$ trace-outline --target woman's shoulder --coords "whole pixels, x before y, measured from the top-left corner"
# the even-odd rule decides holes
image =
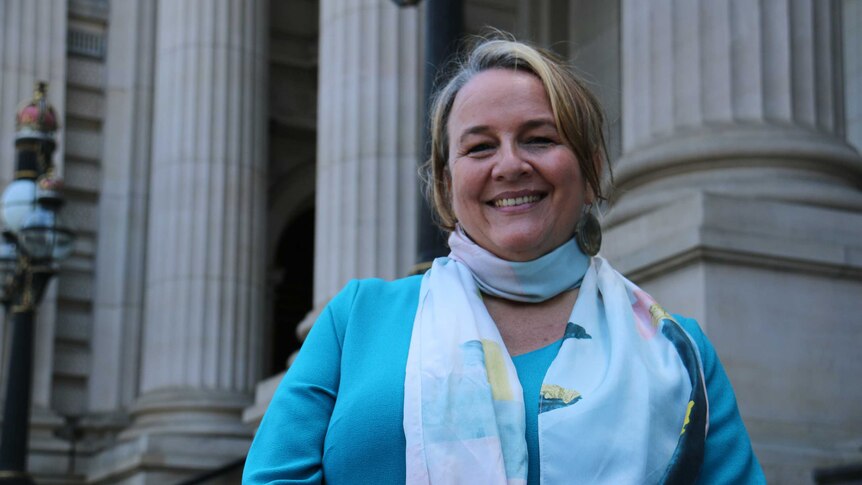
[[[711,367],[714,363],[715,357],[715,350],[696,319],[687,317],[677,314],[673,314],[674,319],[686,332],[697,346],[704,368]]]
[[[422,275],[413,275],[406,277],[390,280],[379,278],[353,279],[348,285],[355,285],[357,289],[369,293],[373,293],[394,295],[406,292],[408,293],[413,292],[418,296],[419,288],[421,284]]]
[[[703,343],[706,338],[704,333],[696,319],[677,314],[672,314],[674,319],[691,337],[699,347],[703,347]]]
[[[421,274],[393,280],[386,280],[379,278],[357,279],[351,280],[330,302],[327,307],[329,311],[340,326],[344,326],[357,324],[361,325],[367,322],[385,322],[395,319],[399,321],[408,319],[411,323],[416,310],[421,282]]]
[[[375,302],[386,301],[391,298],[396,300],[409,299],[417,300],[421,281],[421,274],[392,280],[387,280],[380,278],[354,279],[348,282],[342,290],[333,298],[332,302],[339,305],[343,305],[347,303],[352,307],[358,304],[362,305],[369,302]]]

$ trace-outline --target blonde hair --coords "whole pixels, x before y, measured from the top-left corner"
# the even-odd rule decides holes
[[[457,221],[452,206],[449,184],[448,154],[449,150],[448,121],[456,95],[478,73],[491,69],[510,69],[531,73],[540,79],[549,97],[552,111],[557,128],[566,144],[572,149],[579,163],[581,172],[589,188],[597,199],[604,199],[601,188],[601,175],[607,152],[603,131],[604,115],[598,99],[588,90],[583,81],[566,62],[553,53],[515,40],[506,34],[496,33],[494,38],[481,38],[462,60],[458,62],[450,79],[436,94],[433,99],[430,123],[431,139],[431,156],[421,167],[421,175],[425,183],[425,193],[436,214],[436,222],[442,229],[452,232]]]

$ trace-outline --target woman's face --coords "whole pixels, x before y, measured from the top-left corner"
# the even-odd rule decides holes
[[[460,90],[454,101],[448,121],[450,179],[453,210],[460,224],[473,241],[501,258],[512,261],[529,261],[548,253],[572,237],[587,194],[577,158],[557,130],[549,100],[541,81],[535,75],[513,70],[493,69],[479,73]]]

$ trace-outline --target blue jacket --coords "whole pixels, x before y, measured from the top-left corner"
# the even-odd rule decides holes
[[[262,421],[248,455],[243,476],[243,484],[266,484],[320,483],[339,484],[403,484],[405,480],[405,439],[402,426],[405,367],[422,277],[417,276],[389,282],[377,279],[351,281],[327,306],[312,329],[297,358],[280,384]],[[679,322],[699,346],[708,391],[710,424],[700,482],[707,484],[766,483],[738,411],[733,390],[713,348],[694,320],[678,318]],[[536,431],[538,392],[544,373],[556,353],[552,346],[513,359],[526,394],[535,393],[525,403],[537,403],[527,409],[527,438],[530,464],[539,463]],[[530,466],[530,484],[537,484],[538,466]]]

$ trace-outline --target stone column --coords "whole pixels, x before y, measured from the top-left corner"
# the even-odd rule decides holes
[[[156,70],[151,172],[149,182],[147,261],[140,396],[133,407],[134,426],[123,435],[131,440],[126,451],[118,449],[96,460],[97,469],[125,452],[140,457],[138,471],[146,482],[165,483],[178,480],[183,473],[214,468],[245,454],[251,432],[240,420],[242,409],[251,402],[251,392],[259,377],[264,288],[267,143],[267,81],[268,1],[224,0],[179,2],[163,0],[157,3]]]
[[[128,406],[137,397],[145,275],[147,212],[147,198],[152,146],[154,62],[156,21],[156,4],[148,0],[115,0],[111,5],[108,44],[105,132],[99,211],[104,230],[100,230],[97,248],[92,343],[92,362],[89,386],[90,411],[97,413],[116,413]]]
[[[14,139],[15,133],[15,114],[21,103],[32,98],[35,82],[40,79],[49,82],[48,100],[57,110],[61,125],[57,135],[57,147],[52,160],[57,170],[62,174],[64,159],[64,146],[67,18],[67,2],[52,0],[0,0],[0,190],[4,189],[13,176],[15,159]],[[63,421],[51,410],[52,388],[54,375],[54,354],[58,277],[50,285],[37,311],[33,360],[33,386],[29,465],[31,469],[49,473],[61,468],[54,457],[58,450],[63,450],[66,444],[53,437],[53,432]],[[0,367],[5,366],[8,355],[0,345]],[[0,337],[8,338],[4,318],[0,328]],[[0,389],[5,388],[0,381]]]
[[[160,405],[171,400],[187,401],[190,395],[225,394],[244,401],[258,377],[257,359],[263,302],[265,243],[264,239],[266,146],[267,1],[222,0],[194,3],[159,1],[152,174],[150,178],[149,233],[141,405],[157,395]],[[178,393],[171,389],[187,389]]]
[[[855,181],[862,171],[858,153],[844,141],[844,129],[840,2],[832,1],[673,1],[643,2],[624,0],[622,19],[623,43],[623,156],[616,167],[616,183],[623,195],[617,200],[611,220],[625,220],[679,198],[684,194],[707,189],[714,192],[849,209],[862,209],[862,196]]]
[[[390,0],[321,0],[316,205],[314,310],[301,326],[307,331],[315,316],[349,279],[373,277],[393,278],[405,276],[414,262],[416,246],[415,231],[420,118],[422,102],[421,77],[421,28],[418,9],[399,8]]]
[[[740,408],[770,482],[807,483],[815,467],[862,459],[858,446],[862,423],[856,403],[862,400],[862,388],[845,385],[862,373],[855,347],[862,335],[858,322],[846,317],[862,311],[862,157],[845,141],[844,89],[841,42],[841,1],[753,1],[622,0],[622,156],[615,168],[617,199],[606,220],[604,256],[675,311],[698,318],[712,340],[735,387]]]

